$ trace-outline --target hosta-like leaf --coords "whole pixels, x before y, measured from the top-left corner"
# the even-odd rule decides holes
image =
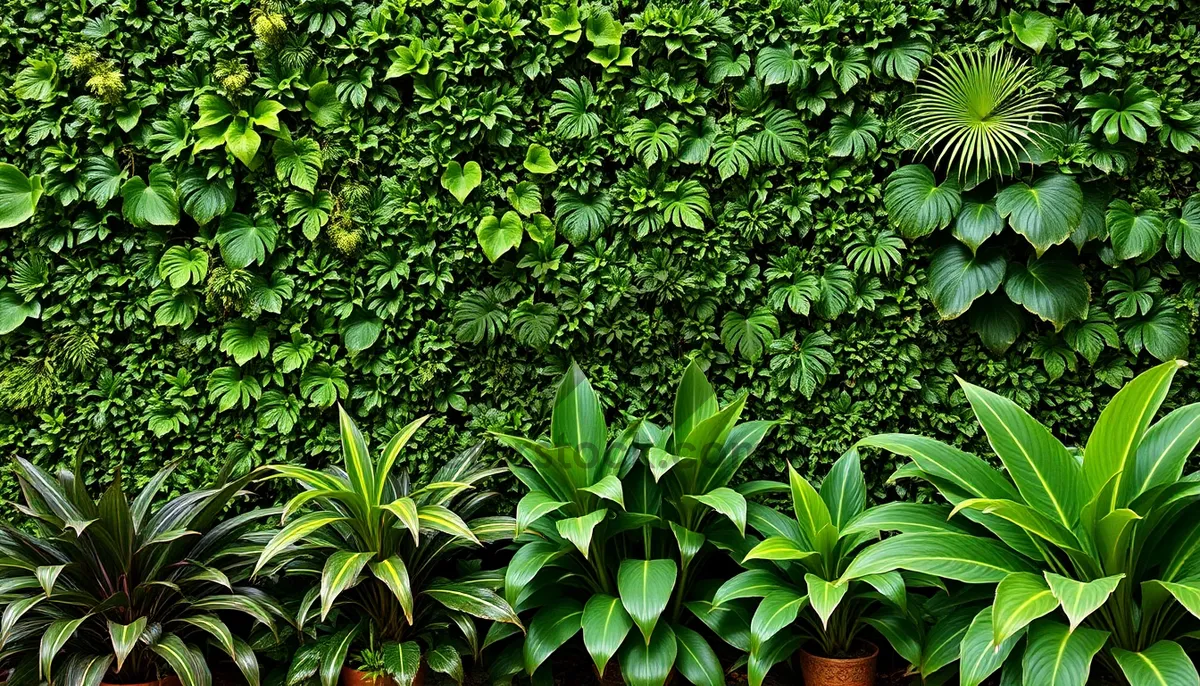
[[[1017,304],[1060,329],[1069,322],[1086,318],[1090,299],[1090,288],[1078,266],[1065,259],[1047,256],[1029,260],[1029,264],[1010,263],[1008,277],[1005,284],[1005,293]]]
[[[1043,684],[1047,686],[1087,686],[1092,660],[1108,639],[1108,633],[1086,628],[1078,628],[1073,631],[1063,624],[1050,620],[1038,620],[1029,630],[1023,661],[1023,684]]]
[[[1031,186],[1021,182],[1016,182],[1002,190],[996,197],[996,207],[1001,216],[1006,218],[1015,231],[1023,235],[1035,248],[1039,256],[1051,247],[1065,242],[1080,223],[1083,212],[1083,192],[1073,178],[1059,174],[1049,174],[1039,178]]]
[[[150,166],[147,182],[138,177],[132,177],[122,185],[123,211],[125,217],[137,226],[157,225],[172,226],[180,221],[178,192],[174,173],[166,165],[156,164]]]
[[[1125,575],[1121,574],[1087,582],[1082,582],[1052,573],[1046,572],[1045,577],[1052,592],[1067,616],[1072,630],[1079,626],[1088,616],[1103,605],[1121,582]]]
[[[623,605],[639,628],[648,645],[662,614],[666,608],[675,586],[678,570],[675,562],[669,559],[649,560],[635,560],[622,560],[617,577],[617,585]]]
[[[998,645],[1016,634],[1035,620],[1057,609],[1060,603],[1054,596],[1043,577],[1036,574],[1020,572],[1009,575],[998,584],[992,611],[993,643]]]
[[[1007,259],[1002,251],[985,249],[973,254],[968,247],[956,242],[951,242],[941,248],[934,254],[930,268],[930,282],[932,301],[944,319],[953,319],[965,313],[977,299],[986,294],[993,293],[1000,287],[1007,269]]]
[[[633,621],[617,597],[597,593],[586,602],[581,620],[584,644],[593,660],[598,674],[603,674],[607,663],[620,647],[633,625]]]
[[[28,178],[16,167],[10,164],[0,163],[0,229],[16,226],[32,217],[43,191],[42,180],[38,174]]]
[[[1124,675],[1132,686],[1197,686],[1200,681],[1195,665],[1181,646],[1173,641],[1163,640],[1140,652],[1133,652],[1113,647],[1112,652]]]
[[[935,230],[947,227],[959,213],[961,205],[960,187],[954,180],[948,180],[938,186],[931,171],[923,165],[907,165],[892,173],[886,182],[884,199],[889,217],[900,229],[902,234],[911,238],[927,235]]]
[[[1136,211],[1127,201],[1117,199],[1109,205],[1106,217],[1108,230],[1117,259],[1126,260],[1153,254],[1159,250],[1166,228],[1163,218],[1153,210]]]

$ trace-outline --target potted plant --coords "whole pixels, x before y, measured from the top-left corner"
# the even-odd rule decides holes
[[[861,553],[865,545],[878,538],[882,530],[903,529],[926,518],[938,521],[948,514],[926,505],[897,503],[866,509],[866,486],[856,450],[841,455],[817,490],[789,464],[789,484],[776,490],[791,491],[794,519],[759,505],[750,512],[749,524],[763,539],[752,539],[739,560],[747,569],[721,585],[711,602],[718,609],[749,598],[757,601],[750,624],[750,653],[751,679],[756,685],[773,665],[798,653],[805,683],[835,686],[870,686],[875,683],[878,647],[861,635],[864,629],[875,626],[913,665],[920,664],[921,644],[928,618],[957,604],[949,594],[925,598],[909,590],[938,585],[934,581],[916,574],[893,572],[844,581],[840,578]]]
[[[259,684],[257,658],[246,642],[230,629],[222,614],[239,613],[274,630],[276,617],[272,600],[257,589],[245,585],[249,572],[244,550],[252,547],[251,527],[266,516],[279,513],[280,509],[259,509],[221,519],[231,501],[259,472],[231,479],[231,461],[210,487],[168,499],[158,498],[174,466],[159,471],[135,498],[127,498],[119,471],[99,500],[88,495],[80,460],[54,477],[25,459],[17,458],[14,465],[25,499],[14,507],[26,518],[29,529],[0,521],[0,592],[6,604],[0,628],[0,666],[14,669],[7,686],[33,685],[45,680],[79,686],[146,683],[164,686],[210,686],[212,679],[203,647],[211,645],[231,658],[251,685]]]
[[[961,684],[976,686],[1001,669],[1007,682],[1085,684],[1096,656],[1106,677],[1132,684],[1200,684],[1196,668],[1180,642],[1200,630],[1200,473],[1182,474],[1200,438],[1200,404],[1186,405],[1153,422],[1181,362],[1171,361],[1144,372],[1120,390],[1102,412],[1083,449],[1071,450],[1013,401],[960,380],[962,388],[1004,469],[998,471],[976,456],[928,438],[903,434],[877,435],[859,444],[884,448],[913,459],[902,475],[928,480],[953,506],[954,518],[886,539],[865,550],[840,577],[846,583],[909,569],[994,588],[992,602],[974,617],[961,640]],[[959,528],[963,519],[986,533],[966,533]]]
[[[626,683],[636,686],[661,686],[676,672],[696,685],[724,683],[723,669],[708,639],[688,622],[696,618],[740,651],[749,649],[747,626],[736,626],[740,618],[711,610],[711,569],[703,562],[716,546],[740,541],[746,518],[745,495],[727,484],[774,423],[769,421],[739,422],[747,397],[741,394],[723,408],[697,363],[690,363],[679,385],[673,409],[673,426],[663,428],[639,420],[610,435],[597,394],[577,365],[572,365],[557,387],[547,441],[500,434],[496,438],[516,451],[526,463],[509,465],[514,475],[530,490],[517,505],[515,552],[505,574],[505,597],[518,612],[531,615],[528,634],[507,646],[493,663],[493,679],[504,680],[523,670],[537,680],[550,678],[550,657],[579,633],[598,675],[604,675],[614,658]],[[484,643],[491,645],[516,632],[515,626],[493,625]]]
[[[288,577],[312,580],[296,611],[295,622],[305,643],[295,655],[290,674],[298,680],[318,676],[323,686],[334,686],[353,645],[364,645],[371,655],[381,657],[382,671],[401,686],[417,682],[422,665],[462,682],[462,653],[478,655],[481,649],[473,617],[509,623],[518,631],[523,630],[516,614],[496,591],[504,581],[501,572],[481,570],[478,563],[462,562],[463,553],[488,542],[511,538],[515,522],[512,517],[475,517],[495,493],[475,490],[478,482],[505,470],[484,468],[479,464],[480,444],[447,461],[425,485],[415,485],[397,464],[404,446],[425,421],[422,417],[400,430],[374,459],[365,439],[348,414],[339,407],[343,466],[320,471],[285,464],[268,468],[304,488],[282,508],[283,528],[262,547],[255,573],[280,555],[289,554]],[[347,682],[367,677],[358,670],[346,668]]]

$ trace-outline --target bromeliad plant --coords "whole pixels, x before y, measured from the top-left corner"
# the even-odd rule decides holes
[[[549,657],[579,633],[600,674],[615,655],[625,681],[633,686],[662,686],[673,668],[694,684],[724,684],[723,669],[707,639],[686,625],[685,609],[716,630],[716,634],[742,651],[749,649],[747,619],[713,609],[708,601],[716,584],[708,585],[706,598],[698,590],[706,587],[701,561],[715,545],[739,545],[748,515],[745,494],[755,492],[756,483],[735,490],[727,485],[775,422],[763,421],[738,423],[746,401],[744,393],[722,409],[705,375],[693,361],[684,374],[675,397],[672,427],[661,428],[640,419],[610,438],[598,397],[578,366],[573,365],[558,385],[548,442],[501,434],[498,439],[518,452],[529,466],[510,465],[513,474],[530,489],[517,505],[516,550],[505,575],[505,598],[521,613],[534,613],[523,642],[510,645],[493,668],[498,677],[509,678],[522,669],[537,679],[550,677]],[[495,625],[487,640],[489,645],[515,632],[509,626]]]
[[[909,592],[909,588],[938,585],[922,575],[889,571],[843,580],[842,576],[866,545],[878,539],[880,532],[930,516],[940,528],[950,508],[940,513],[915,504],[893,503],[866,510],[866,486],[857,451],[851,450],[838,459],[817,490],[789,464],[789,484],[778,489],[790,490],[795,517],[791,518],[765,506],[751,506],[749,524],[763,536],[761,541],[749,538],[739,560],[747,569],[720,586],[712,600],[713,607],[753,615],[750,622],[750,677],[757,684],[771,667],[792,655],[807,639],[815,642],[824,657],[843,658],[859,656],[864,645],[858,636],[865,627],[876,627],[912,665],[920,667],[927,614],[936,611],[945,611],[969,600],[965,595],[956,600],[944,595],[927,603],[925,597]],[[749,599],[759,599],[756,610]]]
[[[846,583],[904,568],[977,584],[996,584],[993,604],[974,617],[961,642],[961,684],[975,686],[1004,665],[1006,683],[1084,685],[1096,654],[1109,676],[1135,686],[1200,684],[1200,676],[1179,641],[1200,629],[1200,473],[1183,476],[1185,464],[1200,440],[1200,403],[1181,407],[1152,423],[1182,362],[1171,361],[1146,371],[1124,387],[1104,409],[1083,450],[1070,450],[1013,401],[963,381],[962,387],[1006,472],[999,472],[977,457],[928,438],[902,434],[879,435],[863,440],[860,445],[881,447],[913,459],[901,474],[929,480],[954,506],[954,511],[990,530],[994,538],[953,531],[953,520],[937,530],[898,527],[903,533],[867,548],[841,576]]]
[[[473,517],[496,493],[489,491],[473,492],[478,482],[506,470],[485,468],[478,464],[482,443],[449,460],[424,487],[412,484],[406,473],[393,470],[404,446],[425,421],[425,416],[404,427],[391,439],[377,459],[371,458],[365,438],[345,411],[338,408],[344,465],[323,472],[290,465],[271,466],[280,477],[292,479],[305,490],[289,501],[281,513],[285,525],[261,550],[255,573],[285,551],[296,558],[287,567],[289,573],[310,575],[318,581],[303,597],[295,618],[301,633],[315,638],[314,618],[332,623],[337,632],[306,644],[294,658],[291,674],[298,679],[318,676],[322,686],[333,686],[354,642],[373,650],[377,636],[385,670],[403,686],[412,683],[423,658],[430,668],[462,681],[462,653],[481,651],[473,617],[509,623],[521,630],[519,617],[496,592],[502,584],[501,573],[475,571],[457,576],[452,564],[465,551],[488,542],[511,538],[515,522],[512,517]],[[448,630],[451,624],[460,630],[461,639]],[[424,657],[418,640],[426,645]]]
[[[162,468],[131,501],[119,472],[98,501],[88,495],[80,462],[54,477],[25,459],[16,458],[15,470],[24,494],[24,504],[11,504],[28,519],[29,529],[0,520],[0,599],[5,607],[0,623],[0,669],[15,668],[7,686],[45,683],[96,686],[102,682],[143,683],[173,672],[187,686],[210,686],[212,679],[204,647],[212,646],[230,656],[251,686],[259,685],[259,667],[253,650],[229,628],[220,613],[238,612],[276,632],[277,604],[261,591],[246,585],[252,561],[245,553],[254,546],[251,527],[280,509],[258,509],[220,519],[233,499],[260,471],[231,479],[232,460],[211,486],[167,500],[158,497],[175,466]]]

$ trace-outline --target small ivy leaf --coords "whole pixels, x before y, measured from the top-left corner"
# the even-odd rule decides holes
[[[254,263],[262,263],[268,254],[274,250],[278,233],[278,228],[274,221],[268,216],[259,217],[253,220],[241,213],[233,213],[223,218],[217,234],[217,238],[224,261],[231,267],[243,269]]]
[[[208,272],[209,260],[207,253],[200,249],[177,245],[167,249],[160,259],[158,267],[159,275],[170,282],[171,288],[178,289],[190,283],[201,284]]]
[[[180,218],[177,189],[174,174],[169,168],[161,164],[155,164],[150,167],[148,175],[149,184],[138,177],[131,178],[122,185],[123,215],[134,224],[143,227],[149,225],[170,226],[178,224]]]
[[[937,251],[933,256],[930,269],[930,282],[931,298],[943,319],[953,319],[965,313],[977,299],[986,294],[994,293],[1002,284],[1007,268],[1007,261],[1002,251],[985,249],[974,253],[964,244],[951,242]]]
[[[1148,209],[1137,211],[1126,201],[1117,199],[1111,203],[1106,214],[1107,227],[1117,259],[1124,260],[1143,257],[1157,252],[1166,229],[1163,219],[1157,212]]]
[[[522,240],[524,229],[520,216],[515,212],[509,211],[499,218],[494,215],[485,216],[480,222],[476,230],[477,240],[490,262],[494,262],[511,249],[518,247]]]
[[[464,204],[466,199],[474,189],[480,185],[482,178],[480,165],[473,161],[468,161],[465,165],[461,165],[456,161],[451,161],[447,166],[441,178],[441,186],[452,194],[460,204]]]
[[[1080,223],[1083,213],[1083,194],[1080,187],[1073,178],[1060,174],[1048,174],[1040,178],[1031,186],[1019,181],[1003,189],[996,197],[996,207],[1001,216],[1006,218],[1014,230],[1024,236],[1035,249],[1039,256],[1047,250],[1068,240]]]
[[[1044,256],[1029,261],[1028,265],[1010,264],[1005,285],[1005,292],[1012,300],[1040,318],[1053,324],[1058,331],[1069,322],[1086,318],[1090,299],[1090,288],[1080,269],[1072,262],[1062,258]]]
[[[1036,53],[1040,54],[1041,50],[1048,45],[1053,46],[1056,39],[1056,29],[1054,21],[1048,17],[1036,11],[1028,11],[1021,13],[1012,10],[1009,16],[1009,23],[1017,39]]]
[[[523,216],[527,217],[537,213],[541,212],[541,193],[536,183],[524,181],[509,189],[506,193],[508,199],[513,208]]]
[[[531,144],[528,149],[524,163],[524,167],[529,171],[536,174],[551,174],[558,170],[558,166],[551,156],[547,148],[539,144]]]
[[[916,164],[902,167],[888,176],[884,197],[888,215],[898,226],[905,237],[917,238],[948,226],[958,214],[961,206],[960,186],[951,178],[937,186],[933,173],[924,165]]]
[[[0,164],[0,228],[8,228],[18,225],[31,218],[43,193],[42,179],[38,174],[28,178],[16,167],[10,164]]]
[[[39,318],[41,313],[41,304],[37,301],[27,302],[17,293],[10,289],[1,289],[0,294],[0,335],[9,333],[17,329],[29,318]]]
[[[760,359],[767,345],[777,337],[780,331],[778,321],[769,308],[761,307],[756,309],[748,316],[732,311],[727,313],[722,320],[721,339],[730,355],[736,351],[744,358],[753,363]]]

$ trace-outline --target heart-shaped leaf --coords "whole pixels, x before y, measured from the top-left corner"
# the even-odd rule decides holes
[[[1031,186],[1019,181],[1003,189],[996,197],[996,206],[1001,216],[1007,218],[1013,229],[1024,236],[1035,248],[1039,256],[1051,247],[1065,242],[1080,223],[1083,212],[1083,192],[1073,178],[1060,174],[1050,174],[1040,178]]]
[[[551,156],[547,148],[538,144],[531,144],[528,149],[524,163],[524,167],[529,171],[536,174],[549,174],[557,171],[558,166]]]
[[[31,218],[43,191],[41,177],[37,175],[28,178],[16,167],[10,164],[0,164],[0,228],[7,228],[15,226]]]
[[[494,215],[489,215],[481,220],[476,230],[477,239],[489,261],[493,263],[511,249],[518,247],[522,240],[524,230],[520,217],[516,212],[508,211],[503,216],[498,218]]]
[[[1109,206],[1106,216],[1107,225],[1116,257],[1121,260],[1137,258],[1157,252],[1166,229],[1163,219],[1158,213],[1151,210],[1136,211],[1129,203],[1123,200],[1114,200]]]
[[[124,216],[137,226],[157,225],[168,226],[177,224],[180,218],[177,188],[174,173],[162,163],[150,166],[147,183],[139,177],[134,177],[125,182],[121,189]]]
[[[278,227],[270,217],[264,216],[252,220],[244,214],[233,213],[222,218],[217,238],[224,261],[231,267],[243,269],[254,263],[262,263],[268,254],[274,250],[278,233]]]
[[[441,178],[441,186],[449,191],[462,205],[473,190],[480,185],[482,177],[480,165],[473,161],[468,161],[465,165],[461,165],[456,161],[451,161],[447,166]]]
[[[1044,320],[1050,322],[1059,330],[1069,321],[1086,318],[1090,299],[1090,289],[1080,269],[1072,261],[1048,256],[1030,260],[1027,265],[1009,264],[1009,275],[1005,284],[1005,292],[1013,301]]]
[[[973,254],[969,248],[961,243],[951,242],[937,251],[933,256],[930,271],[930,289],[933,302],[943,319],[953,319],[965,313],[975,300],[988,293],[993,293],[1000,287],[1007,269],[1007,261],[1002,251],[991,249],[985,249]]]

